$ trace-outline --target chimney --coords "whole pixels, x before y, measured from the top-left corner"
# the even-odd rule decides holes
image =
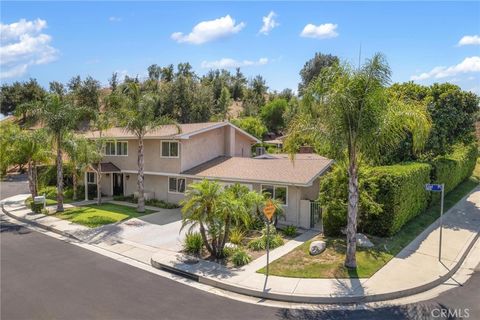
[[[298,152],[300,154],[305,154],[314,153],[314,151],[312,147],[310,146],[301,146]]]

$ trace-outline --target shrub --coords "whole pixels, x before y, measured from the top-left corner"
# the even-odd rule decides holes
[[[46,198],[52,199],[56,199],[57,194],[57,190],[56,186],[48,186],[46,187],[40,188],[38,192],[38,195],[45,195]]]
[[[237,228],[235,228],[230,231],[230,235],[229,238],[230,242],[237,245],[241,245],[242,241],[244,238],[244,232]]]
[[[464,144],[458,144],[453,147],[453,152],[447,155],[435,158],[432,162],[432,173],[431,177],[433,182],[440,184],[445,183],[445,194],[452,190],[464,180],[471,176],[476,164],[477,154],[477,148],[476,144],[462,145]]]
[[[234,249],[232,252],[231,256],[231,260],[236,267],[239,267],[247,264],[252,261],[252,257],[248,254],[248,252],[243,249]]]
[[[378,191],[374,200],[382,206],[380,214],[366,214],[363,226],[367,233],[380,236],[391,236],[397,232],[407,222],[411,219],[424,211],[427,207],[430,195],[424,188],[425,184],[429,183],[431,166],[423,163],[407,163],[389,166],[375,167],[369,170],[370,175],[375,179],[378,187]]]
[[[179,205],[173,203],[169,203],[162,200],[154,199],[150,199],[145,201],[145,204],[149,206],[153,206],[165,209],[172,209],[179,208]]]
[[[248,253],[241,249],[239,249],[235,251],[232,256],[232,261],[235,266],[238,267],[248,264],[251,260],[251,257]]]
[[[186,251],[187,253],[199,255],[201,251],[203,246],[203,240],[200,233],[196,232],[190,232],[186,234],[186,235],[183,246],[185,251]]]
[[[32,212],[37,213],[37,214],[42,212],[42,210],[44,207],[43,203],[34,203],[33,200],[30,204],[30,209],[31,207]]]
[[[248,248],[255,251],[265,250],[267,246],[267,236],[262,236],[262,237],[251,240],[248,244]],[[283,239],[280,235],[276,234],[275,235],[271,234],[269,237],[270,241],[269,244],[269,248],[272,249],[276,248],[284,244],[284,240]]]
[[[262,237],[251,240],[248,244],[248,248],[252,250],[257,251],[263,250],[266,248],[266,244]]]
[[[293,237],[297,234],[297,230],[296,226],[292,225],[288,225],[290,226],[285,226],[282,231],[283,231],[284,235],[289,237]]]
[[[269,234],[271,235],[275,235],[277,233],[276,229],[274,225],[270,225]],[[267,230],[268,230],[266,226],[262,229],[261,233],[262,231],[262,236],[266,236],[267,234]]]
[[[319,201],[322,208],[322,215],[324,231],[325,235],[330,236],[336,236],[341,235],[341,231],[347,224],[348,188],[348,180],[346,164],[340,162],[326,175],[320,181],[320,188]],[[367,214],[372,215],[378,214],[381,210],[381,206],[374,200],[378,190],[376,182],[366,170],[365,166],[361,166],[359,172],[359,185],[360,195],[358,221],[359,229],[362,229],[362,222]]]

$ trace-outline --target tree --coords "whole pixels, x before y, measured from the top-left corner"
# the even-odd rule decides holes
[[[222,120],[225,120],[227,115],[231,99],[230,93],[227,87],[223,86],[225,87],[222,87],[221,94],[219,98],[217,103],[217,107],[215,111],[215,114],[219,115]]]
[[[284,129],[285,122],[284,119],[284,114],[288,106],[288,102],[283,99],[274,99],[266,104],[261,111],[261,117],[263,121],[267,127],[269,131],[277,132],[277,133]]]
[[[260,119],[256,117],[246,117],[242,118],[232,119],[232,123],[252,135],[258,138],[258,139],[262,139],[265,134],[268,131],[266,127]]]
[[[118,73],[116,72],[114,72],[109,80],[110,89],[113,91],[115,91],[117,88],[119,83],[118,78]]]
[[[11,121],[5,120],[0,122],[0,177],[2,177],[6,174],[9,167],[13,165],[17,164],[16,158],[15,143],[20,133],[20,127],[15,123]],[[21,164],[25,163],[23,160]]]
[[[261,107],[265,105],[265,97],[267,93],[268,88],[265,81],[262,76],[258,75],[250,81],[248,89],[246,93],[243,106],[244,106],[244,113],[248,116],[257,115]]]
[[[27,163],[27,172],[30,192],[32,199],[38,195],[37,174],[37,164],[48,161],[51,154],[51,149],[47,141],[48,141],[47,136],[44,130],[41,129],[36,131],[26,130],[19,131],[14,142],[14,150],[17,163]]]
[[[240,68],[236,68],[236,72],[234,78],[233,77],[232,93],[232,97],[234,101],[238,101],[242,99],[244,95],[244,92],[247,81],[246,79],[240,70]]]
[[[68,132],[64,140],[64,149],[69,159],[72,169],[72,182],[73,194],[72,199],[77,200],[78,196],[77,192],[78,186],[78,181],[82,172],[86,170],[88,166],[101,160],[96,159],[102,158],[101,151],[103,151],[103,147],[101,150],[97,150],[91,147],[91,142],[87,141],[84,137],[77,135],[72,132]],[[85,188],[87,187],[87,183],[85,180]],[[96,156],[96,155],[100,154],[100,157]]]
[[[339,63],[338,57],[330,54],[323,54],[317,52],[314,57],[306,62],[300,72],[301,80],[298,87],[299,95],[303,95],[304,91],[313,80],[318,77],[323,69]]]
[[[63,203],[63,142],[66,134],[75,128],[78,120],[78,111],[68,99],[55,93],[52,93],[47,96],[45,100],[40,106],[38,110],[38,115],[47,130],[51,135],[55,144],[57,154],[56,158],[57,174],[57,212],[64,212]]]
[[[159,96],[149,92],[142,92],[140,84],[134,83],[127,83],[120,94],[114,93],[113,99],[117,100],[121,107],[119,111],[120,115],[119,119],[120,125],[130,132],[134,134],[138,140],[138,173],[137,177],[138,197],[138,212],[145,212],[144,183],[144,138],[147,132],[163,125],[175,123],[171,119],[165,116],[155,117],[155,110],[158,105]]]
[[[230,234],[231,226],[249,226],[255,216],[259,199],[265,200],[261,195],[239,184],[233,185],[223,190],[221,185],[215,181],[204,180],[200,182],[191,184],[186,193],[186,197],[182,202],[183,207],[182,210],[183,216],[182,229],[190,224],[190,229],[194,228],[198,226],[205,246],[211,255],[217,259],[224,257],[224,248]]]
[[[36,106],[45,96],[46,92],[38,83],[35,79],[30,79],[29,81],[20,83],[21,82],[15,82],[10,85],[6,84],[2,85],[0,92],[0,108],[1,112],[7,115],[12,113],[20,117],[21,116],[24,122],[32,118]]]
[[[284,147],[292,154],[297,151],[305,139],[309,139],[319,152],[341,160],[344,156],[348,165],[348,202],[346,267],[356,268],[356,238],[359,203],[359,187],[358,176],[360,159],[367,161],[375,161],[379,154],[380,146],[395,146],[409,131],[412,135],[414,148],[417,152],[424,146],[430,130],[430,122],[427,111],[405,102],[387,99],[385,87],[390,82],[390,68],[382,55],[377,54],[356,70],[347,64],[337,64],[324,69],[314,82],[310,84],[304,95],[303,101],[307,111],[294,120],[289,130]]]
[[[148,67],[148,76],[150,80],[158,81],[160,78],[162,72],[162,68],[159,66],[155,64],[153,64]]]

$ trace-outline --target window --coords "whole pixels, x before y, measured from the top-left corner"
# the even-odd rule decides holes
[[[127,156],[128,154],[128,142],[126,141],[117,141],[119,142],[111,141],[107,141],[105,144],[105,155],[114,156]]]
[[[96,174],[93,172],[87,172],[87,184],[95,184],[96,182]]]
[[[109,141],[105,143],[105,155],[115,155],[116,153],[115,142]]]
[[[269,198],[270,197],[279,201],[282,205],[287,205],[287,200],[288,196],[287,187],[283,186],[263,185],[261,187],[262,193],[267,194]]]
[[[128,142],[124,141],[118,141],[116,145],[116,155],[121,156],[127,156],[128,154]]]
[[[161,144],[161,156],[164,157],[178,157],[179,151],[179,146],[178,142],[172,141],[162,141]]]
[[[176,193],[184,193],[185,191],[185,179],[183,178],[176,178],[170,177],[169,180],[169,192]]]

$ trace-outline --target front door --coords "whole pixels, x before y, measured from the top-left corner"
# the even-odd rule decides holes
[[[113,194],[114,196],[123,195],[124,190],[123,189],[123,174],[121,173],[113,173]]]

